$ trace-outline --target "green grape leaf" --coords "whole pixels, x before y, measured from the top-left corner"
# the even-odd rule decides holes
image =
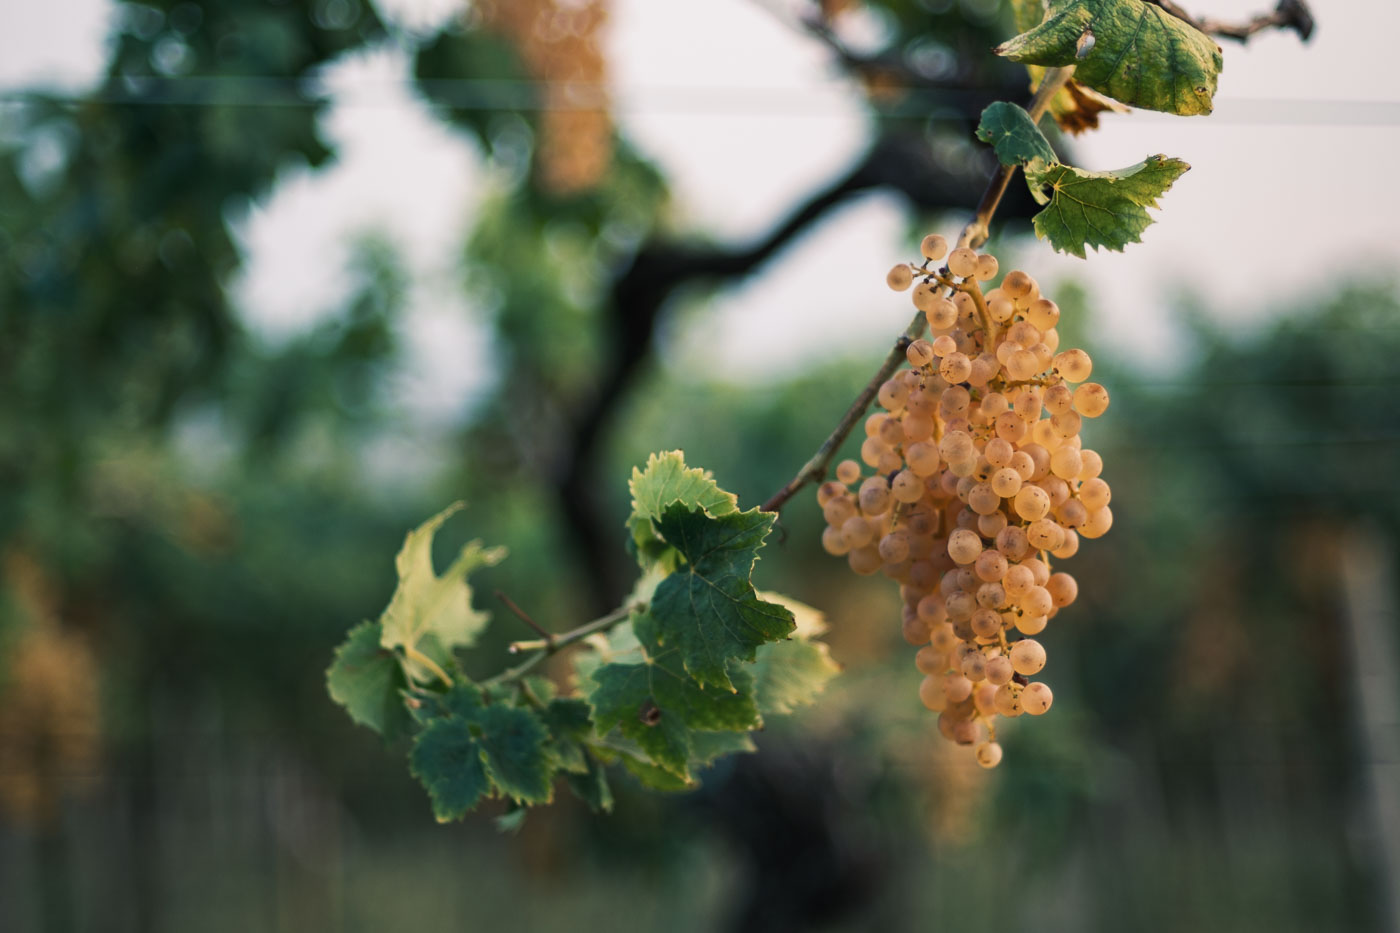
[[[1021,165],[1038,158],[1048,163],[1056,162],[1056,157],[1053,148],[1027,112],[1017,105],[1005,102],[997,102],[990,105],[983,111],[976,133],[978,138],[992,145],[1001,164],[1006,166]]]
[[[582,773],[567,773],[566,778],[570,790],[594,812],[611,812],[613,805],[613,797],[605,770],[601,764],[592,755],[585,755],[586,767]]]
[[[699,780],[689,775],[683,777],[640,758],[625,754],[620,757],[624,767],[646,787],[650,789],[665,792],[679,792],[693,790],[699,786]]]
[[[733,672],[734,691],[704,688],[688,674],[681,663],[678,649],[671,649],[635,664],[607,663],[596,670],[586,686],[587,699],[593,710],[596,729],[601,736],[616,726],[624,737],[635,743],[653,763],[685,781],[689,779],[694,731],[746,731],[761,726],[761,719],[751,693],[752,679],[746,671]]]
[[[755,698],[762,715],[786,715],[801,707],[811,705],[833,677],[840,673],[841,667],[831,658],[828,645],[815,640],[827,631],[826,620],[820,611],[791,597],[771,592],[760,592],[759,596],[767,601],[783,605],[794,614],[795,626],[792,636],[787,640],[765,645],[759,648],[753,671],[755,682]]]
[[[754,753],[757,749],[749,732],[697,732],[692,734],[691,763],[692,768],[701,768],[709,766],[717,759],[726,755],[740,753]]]
[[[551,736],[538,716],[530,710],[493,703],[476,712],[473,722],[479,729],[478,741],[486,774],[501,793],[517,801],[533,804],[549,803],[552,799],[553,766],[546,744]]]
[[[558,769],[575,774],[586,773],[588,769],[585,751],[582,744],[593,737],[591,709],[583,699],[552,699],[540,714],[551,737],[549,749]]]
[[[1145,208],[1158,206],[1157,200],[1190,166],[1182,161],[1157,155],[1129,168],[1111,172],[1092,172],[1060,164],[1046,164],[1036,160],[1026,167],[1027,181],[1037,202],[1048,205],[1032,219],[1037,236],[1049,241],[1055,249],[1085,258],[1085,245],[1121,251],[1127,243],[1140,242],[1142,232],[1153,222]]]
[[[331,699],[345,707],[353,722],[372,728],[386,738],[393,738],[406,732],[410,722],[400,691],[407,685],[398,660],[380,645],[381,629],[379,623],[366,621],[351,630],[346,639],[336,651],[331,665],[326,672],[327,686]]]
[[[1219,47],[1209,37],[1156,5],[1139,0],[1051,0],[1045,20],[998,47],[996,53],[1018,62],[1044,66],[1075,66],[1075,80],[1124,104],[1183,115],[1210,114],[1223,60]],[[1029,8],[1017,15],[1029,22]]]
[[[434,720],[416,738],[410,754],[410,771],[428,790],[435,818],[441,823],[459,819],[476,806],[480,799],[490,791],[491,785],[481,759],[480,749],[466,721],[455,717]]]
[[[422,658],[426,658],[441,669],[452,664],[452,650],[470,646],[487,623],[489,616],[471,607],[472,591],[465,577],[476,569],[498,563],[506,555],[503,548],[486,548],[477,540],[464,546],[445,574],[439,577],[434,571],[431,553],[433,538],[445,520],[464,506],[459,502],[450,506],[409,533],[396,558],[398,585],[380,621],[382,627],[381,644],[386,649],[402,648],[409,671],[415,680],[430,682],[436,673]]]
[[[738,511],[737,497],[721,489],[706,470],[686,467],[681,450],[650,454],[644,469],[634,468],[629,484],[633,507],[628,522],[631,540],[643,569],[660,564],[667,571],[675,568],[674,553],[654,530],[653,523],[659,521],[666,507],[678,502],[690,509],[701,509],[714,516],[726,515]]]
[[[648,611],[634,619],[634,629],[644,645],[653,650],[678,646],[686,670],[701,684],[734,689],[727,671],[730,659],[753,660],[758,645],[786,637],[794,628],[793,615],[785,608],[757,598],[750,577],[759,551],[777,516],[757,509],[715,517],[676,504],[667,507],[656,527],[661,537],[683,557],[685,563],[657,586]]]

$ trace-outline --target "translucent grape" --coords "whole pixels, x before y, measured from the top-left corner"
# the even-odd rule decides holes
[[[965,247],[959,247],[948,254],[947,263],[948,271],[955,276],[962,277],[969,277],[975,275],[977,268],[977,254],[972,250]]]
[[[891,289],[897,291],[903,291],[909,288],[913,281],[913,274],[911,268],[906,264],[900,264],[893,267],[887,275],[886,282]]]
[[[948,242],[942,235],[930,234],[921,241],[921,254],[930,261],[937,261],[943,258],[948,252]]]

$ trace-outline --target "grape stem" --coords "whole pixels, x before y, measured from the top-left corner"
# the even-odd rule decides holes
[[[837,452],[857,422],[861,420],[883,383],[891,377],[905,359],[908,346],[922,335],[927,321],[920,310],[901,334],[877,371],[848,408],[834,429],[821,444],[815,453],[782,488],[772,495],[760,508],[768,512],[779,512],[792,497],[805,486],[824,479]],[[986,242],[990,223],[1016,170],[1015,166],[999,166],[983,194],[973,218],[962,231],[956,246],[975,248]],[[1038,121],[1044,114],[1052,97],[1063,87],[1073,73],[1073,65],[1047,70],[1027,109],[1033,120]]]
[[[512,642],[507,649],[513,654],[524,652],[537,652],[520,664],[508,669],[481,683],[482,687],[487,688],[517,680],[552,655],[596,633],[608,630],[630,617],[632,613],[644,607],[640,604],[626,604],[609,613],[566,632],[547,638]]]

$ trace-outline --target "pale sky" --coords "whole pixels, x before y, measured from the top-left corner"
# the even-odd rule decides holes
[[[1169,310],[1182,289],[1205,293],[1232,326],[1252,327],[1299,292],[1326,287],[1338,270],[1383,273],[1400,269],[1400,194],[1384,173],[1400,147],[1400,88],[1387,42],[1400,32],[1400,4],[1389,0],[1335,0],[1315,4],[1320,28],[1308,47],[1291,34],[1264,34],[1245,48],[1228,42],[1215,115],[1179,119],[1155,114],[1109,115],[1100,131],[1075,142],[1075,160],[1088,169],[1119,168],[1161,151],[1194,166],[1169,193],[1143,244],[1077,261],[1029,239],[1002,262],[1024,267],[1048,286],[1066,275],[1084,279],[1100,312],[1096,343],[1153,367],[1169,367],[1183,348]],[[415,281],[407,335],[414,357],[401,379],[402,396],[426,417],[451,417],[491,375],[490,348],[457,284],[454,261],[488,179],[470,142],[442,125],[406,92],[404,56],[388,48],[340,65],[330,78],[338,99],[322,129],[341,155],[323,172],[289,167],[270,196],[236,226],[249,260],[233,290],[248,321],[272,341],[299,332],[333,309],[344,292],[348,242],[358,231],[377,230],[401,245]],[[701,16],[684,0],[614,0],[609,49],[618,119],[628,138],[668,174],[685,225],[724,239],[757,236],[806,195],[844,170],[863,148],[867,121],[858,92],[839,77],[821,48],[787,28],[754,0],[708,0]],[[882,285],[888,266],[917,252],[901,208],[892,197],[872,195],[835,212],[756,277],[720,293],[706,310],[687,314],[662,358],[686,372],[733,378],[776,378],[842,352],[878,357],[908,318],[907,300]],[[41,81],[77,89],[101,72],[107,0],[50,0],[42,4],[8,4],[0,37],[0,91]],[[425,28],[460,8],[454,0],[381,0],[380,7],[412,28]],[[1269,4],[1265,0],[1219,0],[1192,11],[1240,19]]]

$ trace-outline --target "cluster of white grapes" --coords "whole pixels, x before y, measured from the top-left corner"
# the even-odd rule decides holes
[[[1101,416],[1110,402],[1104,386],[1088,381],[1093,363],[1083,349],[1059,349],[1058,308],[1025,272],[1013,271],[984,295],[980,285],[998,276],[998,260],[963,247],[951,251],[942,236],[930,235],[922,242],[923,265],[896,265],[886,277],[891,289],[912,291],[913,302],[927,320],[930,339],[916,339],[907,348],[908,365],[878,388],[879,410],[867,418],[860,456],[873,475],[854,460],[843,460],[817,493],[827,524],[821,544],[862,576],[880,572],[901,583],[904,639],[919,647],[915,665],[926,675],[918,691],[923,704],[939,714],[938,731],[952,742],[973,746],[980,765],[995,768],[1004,753],[996,740],[996,718],[1047,713],[1054,697],[1047,683],[1029,680],[1044,668],[1047,654],[1036,636],[1078,596],[1076,579],[1051,565],[1076,554],[1082,538],[1098,538],[1111,528],[1110,487],[1101,477],[1102,459],[1079,440],[1083,419]]]

